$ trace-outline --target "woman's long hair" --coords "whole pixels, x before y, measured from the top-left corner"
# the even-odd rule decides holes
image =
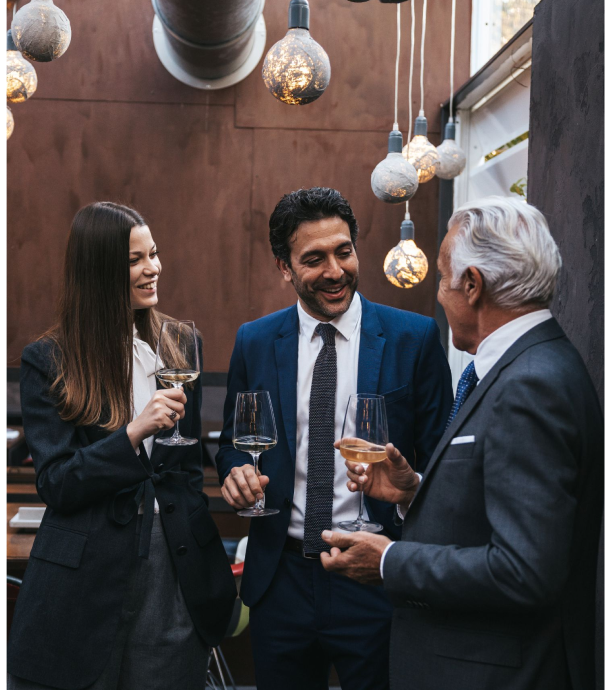
[[[65,256],[64,279],[57,322],[44,336],[53,341],[57,375],[50,392],[58,399],[61,419],[83,425],[99,424],[111,432],[130,422],[132,415],[133,322],[143,340],[155,350],[164,316],[152,308],[133,311],[131,307],[129,251],[130,233],[133,227],[147,225],[142,217],[133,209],[109,202],[97,202],[83,208],[74,216]]]

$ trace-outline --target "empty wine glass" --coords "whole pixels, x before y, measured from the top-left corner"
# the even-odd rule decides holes
[[[156,357],[156,376],[162,383],[169,384],[176,388],[182,388],[184,384],[191,383],[199,377],[200,372],[198,342],[197,332],[193,321],[185,321],[167,320],[162,323]],[[185,446],[197,444],[199,439],[182,437],[179,432],[179,423],[177,419],[174,433],[171,437],[154,439],[156,443],[169,446]]]
[[[342,437],[340,444],[340,453],[346,460],[360,463],[366,470],[370,463],[375,463],[386,459],[386,452],[385,447],[388,442],[388,427],[384,397],[379,395],[355,394],[349,397],[343,425]],[[364,499],[363,494],[363,486],[360,482],[360,503],[359,514],[356,520],[346,521],[338,523],[338,527],[347,531],[354,531],[379,532],[384,528],[380,523],[363,520]]]
[[[236,399],[233,434],[233,445],[237,450],[248,452],[252,456],[255,472],[257,472],[259,458],[261,453],[274,447],[277,443],[277,435],[271,399],[268,391],[250,391],[248,392],[239,392]],[[272,515],[280,512],[276,509],[265,508],[265,499],[264,494],[261,499],[257,499],[253,507],[238,511],[238,515],[252,517]]]

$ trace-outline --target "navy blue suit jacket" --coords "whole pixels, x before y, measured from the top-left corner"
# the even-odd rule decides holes
[[[224,411],[224,424],[217,461],[221,483],[233,468],[251,462],[249,454],[235,450],[232,444],[234,409],[237,391],[266,390],[271,394],[278,437],[277,446],[261,456],[261,471],[271,478],[266,490],[266,506],[280,509],[280,514],[264,519],[252,519],[241,593],[243,601],[250,606],[257,602],[269,586],[277,567],[289,526],[294,488],[296,451],[297,383],[299,323],[297,309],[296,305],[242,326],[238,331],[230,365],[227,396]],[[357,389],[359,393],[383,394],[386,403],[390,440],[404,455],[415,469],[421,472],[428,462],[443,432],[452,403],[451,373],[439,338],[439,331],[434,319],[373,303],[361,297],[362,311]],[[394,506],[366,497],[366,506],[370,517],[384,525],[386,534],[393,539],[399,539],[401,530],[393,523]]]

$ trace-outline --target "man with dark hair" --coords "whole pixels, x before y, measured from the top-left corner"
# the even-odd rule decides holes
[[[346,463],[332,445],[340,437],[348,398],[356,393],[385,395],[390,440],[413,459],[418,472],[425,467],[444,430],[452,400],[451,377],[434,320],[370,302],[358,294],[357,222],[347,201],[334,189],[315,188],[284,195],[270,218],[270,239],[277,266],[286,282],[291,282],[299,298],[296,305],[242,326],[238,332],[230,366],[223,429],[217,463],[225,499],[236,509],[246,508],[265,495],[266,506],[281,511],[268,519],[252,518],[240,597],[250,608],[251,634],[258,690],[322,690],[328,687],[329,665],[334,664],[343,690],[388,690],[388,658],[391,606],[381,587],[370,587],[324,571],[318,556],[328,548],[320,533],[358,515],[359,499],[347,490]],[[256,476],[248,454],[235,450],[231,441],[237,391],[268,390],[273,402],[279,443],[261,457],[263,474]],[[385,533],[396,540],[398,530],[393,505],[366,497],[364,515],[384,526]]]

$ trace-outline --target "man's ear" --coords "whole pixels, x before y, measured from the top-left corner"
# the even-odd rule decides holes
[[[483,294],[484,292],[484,283],[482,275],[475,267],[472,266],[467,268],[464,274],[464,294],[470,306],[475,306]]]
[[[283,277],[286,282],[291,282],[292,279],[290,266],[283,260],[275,256],[275,262],[277,267],[282,274]]]

